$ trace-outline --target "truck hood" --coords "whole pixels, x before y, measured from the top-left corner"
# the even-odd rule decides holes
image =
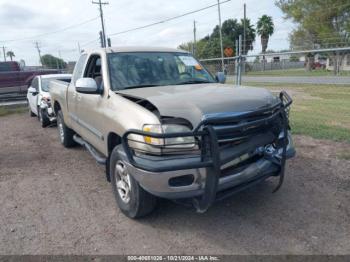
[[[270,107],[277,103],[279,99],[266,89],[249,87],[235,87],[231,85],[213,84],[195,84],[191,85],[162,86],[141,88],[117,91],[117,93],[127,98],[147,100],[157,108],[161,116],[166,117],[173,117],[186,119],[191,122],[194,127],[198,125],[204,118],[247,112]]]

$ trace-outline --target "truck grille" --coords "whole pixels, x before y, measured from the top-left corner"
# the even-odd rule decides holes
[[[233,127],[242,124],[248,124],[258,120],[267,119],[273,115],[275,111],[268,111],[270,112],[265,112],[261,114],[250,117],[237,122],[226,123],[218,125],[212,125],[217,134],[219,145],[220,147],[227,146],[232,146],[237,145],[243,143],[248,140],[253,136],[270,131],[277,136],[279,135],[282,130],[282,120],[280,116],[274,118],[259,125],[253,125],[246,128],[231,131]]]

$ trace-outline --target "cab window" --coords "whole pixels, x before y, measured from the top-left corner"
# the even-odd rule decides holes
[[[84,75],[84,77],[91,78],[95,80],[97,85],[98,86],[100,87],[103,83],[101,65],[101,57],[98,55],[92,55],[89,59],[89,61],[88,61]]]
[[[36,77],[32,80],[31,85],[31,87],[35,88],[37,90],[35,91],[39,91],[39,79],[40,78]]]

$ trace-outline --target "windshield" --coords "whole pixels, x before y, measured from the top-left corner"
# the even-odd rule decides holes
[[[109,66],[111,82],[111,87],[114,91],[132,88],[154,86],[178,85],[182,84],[203,83],[213,83],[217,81],[202,67],[199,62],[187,53],[155,52],[133,52],[131,53],[113,53],[108,55]]]
[[[58,80],[66,82],[70,83],[68,82],[70,82],[70,78],[42,78],[41,83],[41,87],[42,91],[47,92],[49,92],[49,83],[53,80]]]

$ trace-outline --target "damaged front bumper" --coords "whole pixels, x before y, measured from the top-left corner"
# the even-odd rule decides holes
[[[285,160],[296,155],[289,129],[288,110],[293,100],[283,91],[280,95],[280,103],[268,109],[254,111],[232,116],[205,119],[191,132],[165,134],[151,133],[138,130],[129,130],[122,138],[123,147],[120,152],[128,166],[130,172],[143,188],[150,193],[163,198],[176,199],[192,198],[197,211],[202,212],[206,211],[215,200],[224,198],[266,179],[271,176],[279,176],[280,180],[277,189],[282,185],[284,176]],[[191,136],[199,138],[199,154],[166,155],[157,155],[139,154],[136,149],[129,145],[130,135],[147,136],[162,139]],[[221,138],[231,134],[238,134],[242,137],[241,142],[231,146],[222,146]],[[279,127],[279,133],[274,132],[268,128],[276,123]]]
[[[56,121],[56,117],[50,101],[41,100],[40,105],[40,109],[41,109],[43,114],[45,114],[47,118],[48,118],[51,123]]]

